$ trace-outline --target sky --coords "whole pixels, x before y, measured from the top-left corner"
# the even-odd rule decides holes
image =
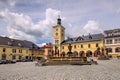
[[[53,40],[52,32],[53,26],[55,26],[57,23],[57,19],[59,14],[62,20],[62,24],[65,28],[65,32],[66,38],[69,37],[76,37],[78,36],[92,34],[103,33],[104,30],[108,30],[113,29],[120,28],[120,0],[0,0],[0,36],[5,36],[16,39],[24,40],[28,40],[33,42],[37,44],[42,44],[51,42],[52,44]]]

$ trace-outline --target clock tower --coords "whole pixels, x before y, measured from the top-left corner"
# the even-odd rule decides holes
[[[53,43],[54,47],[53,45],[54,54],[57,55],[61,54],[62,51],[61,46],[61,42],[64,41],[65,37],[65,29],[61,24],[61,20],[60,15],[57,20],[57,25],[55,26],[53,26]]]

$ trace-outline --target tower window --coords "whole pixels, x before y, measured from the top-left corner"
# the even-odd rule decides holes
[[[59,42],[59,40],[55,40],[55,43],[58,44]]]
[[[58,31],[58,29],[55,30]]]
[[[64,50],[64,46],[62,46],[63,51]]]
[[[56,33],[56,36],[58,36],[58,33]]]
[[[63,32],[62,35],[63,36],[64,36]]]

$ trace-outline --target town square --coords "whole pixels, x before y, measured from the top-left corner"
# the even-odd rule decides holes
[[[120,11],[119,0],[114,1],[110,0],[110,1],[104,0],[99,1],[91,0],[90,1],[84,0],[79,0],[76,2],[73,0],[65,0],[67,1],[57,0],[35,0],[37,1],[31,0],[22,0],[24,1],[16,0],[0,0],[0,58],[0,80],[120,80],[120,23],[119,25],[120,17]]]

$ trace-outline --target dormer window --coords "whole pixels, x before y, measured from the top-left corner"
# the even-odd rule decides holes
[[[12,43],[14,40],[15,39],[11,39]]]
[[[7,45],[12,46],[12,43],[10,42],[7,43],[9,44]]]
[[[35,47],[35,45],[33,43],[32,46],[33,50]]]
[[[76,40],[76,41],[80,40],[84,40],[83,37],[79,36]]]
[[[92,39],[92,37],[90,33],[89,35],[89,39]]]
[[[21,47],[22,46],[19,42],[18,45],[19,46]]]

